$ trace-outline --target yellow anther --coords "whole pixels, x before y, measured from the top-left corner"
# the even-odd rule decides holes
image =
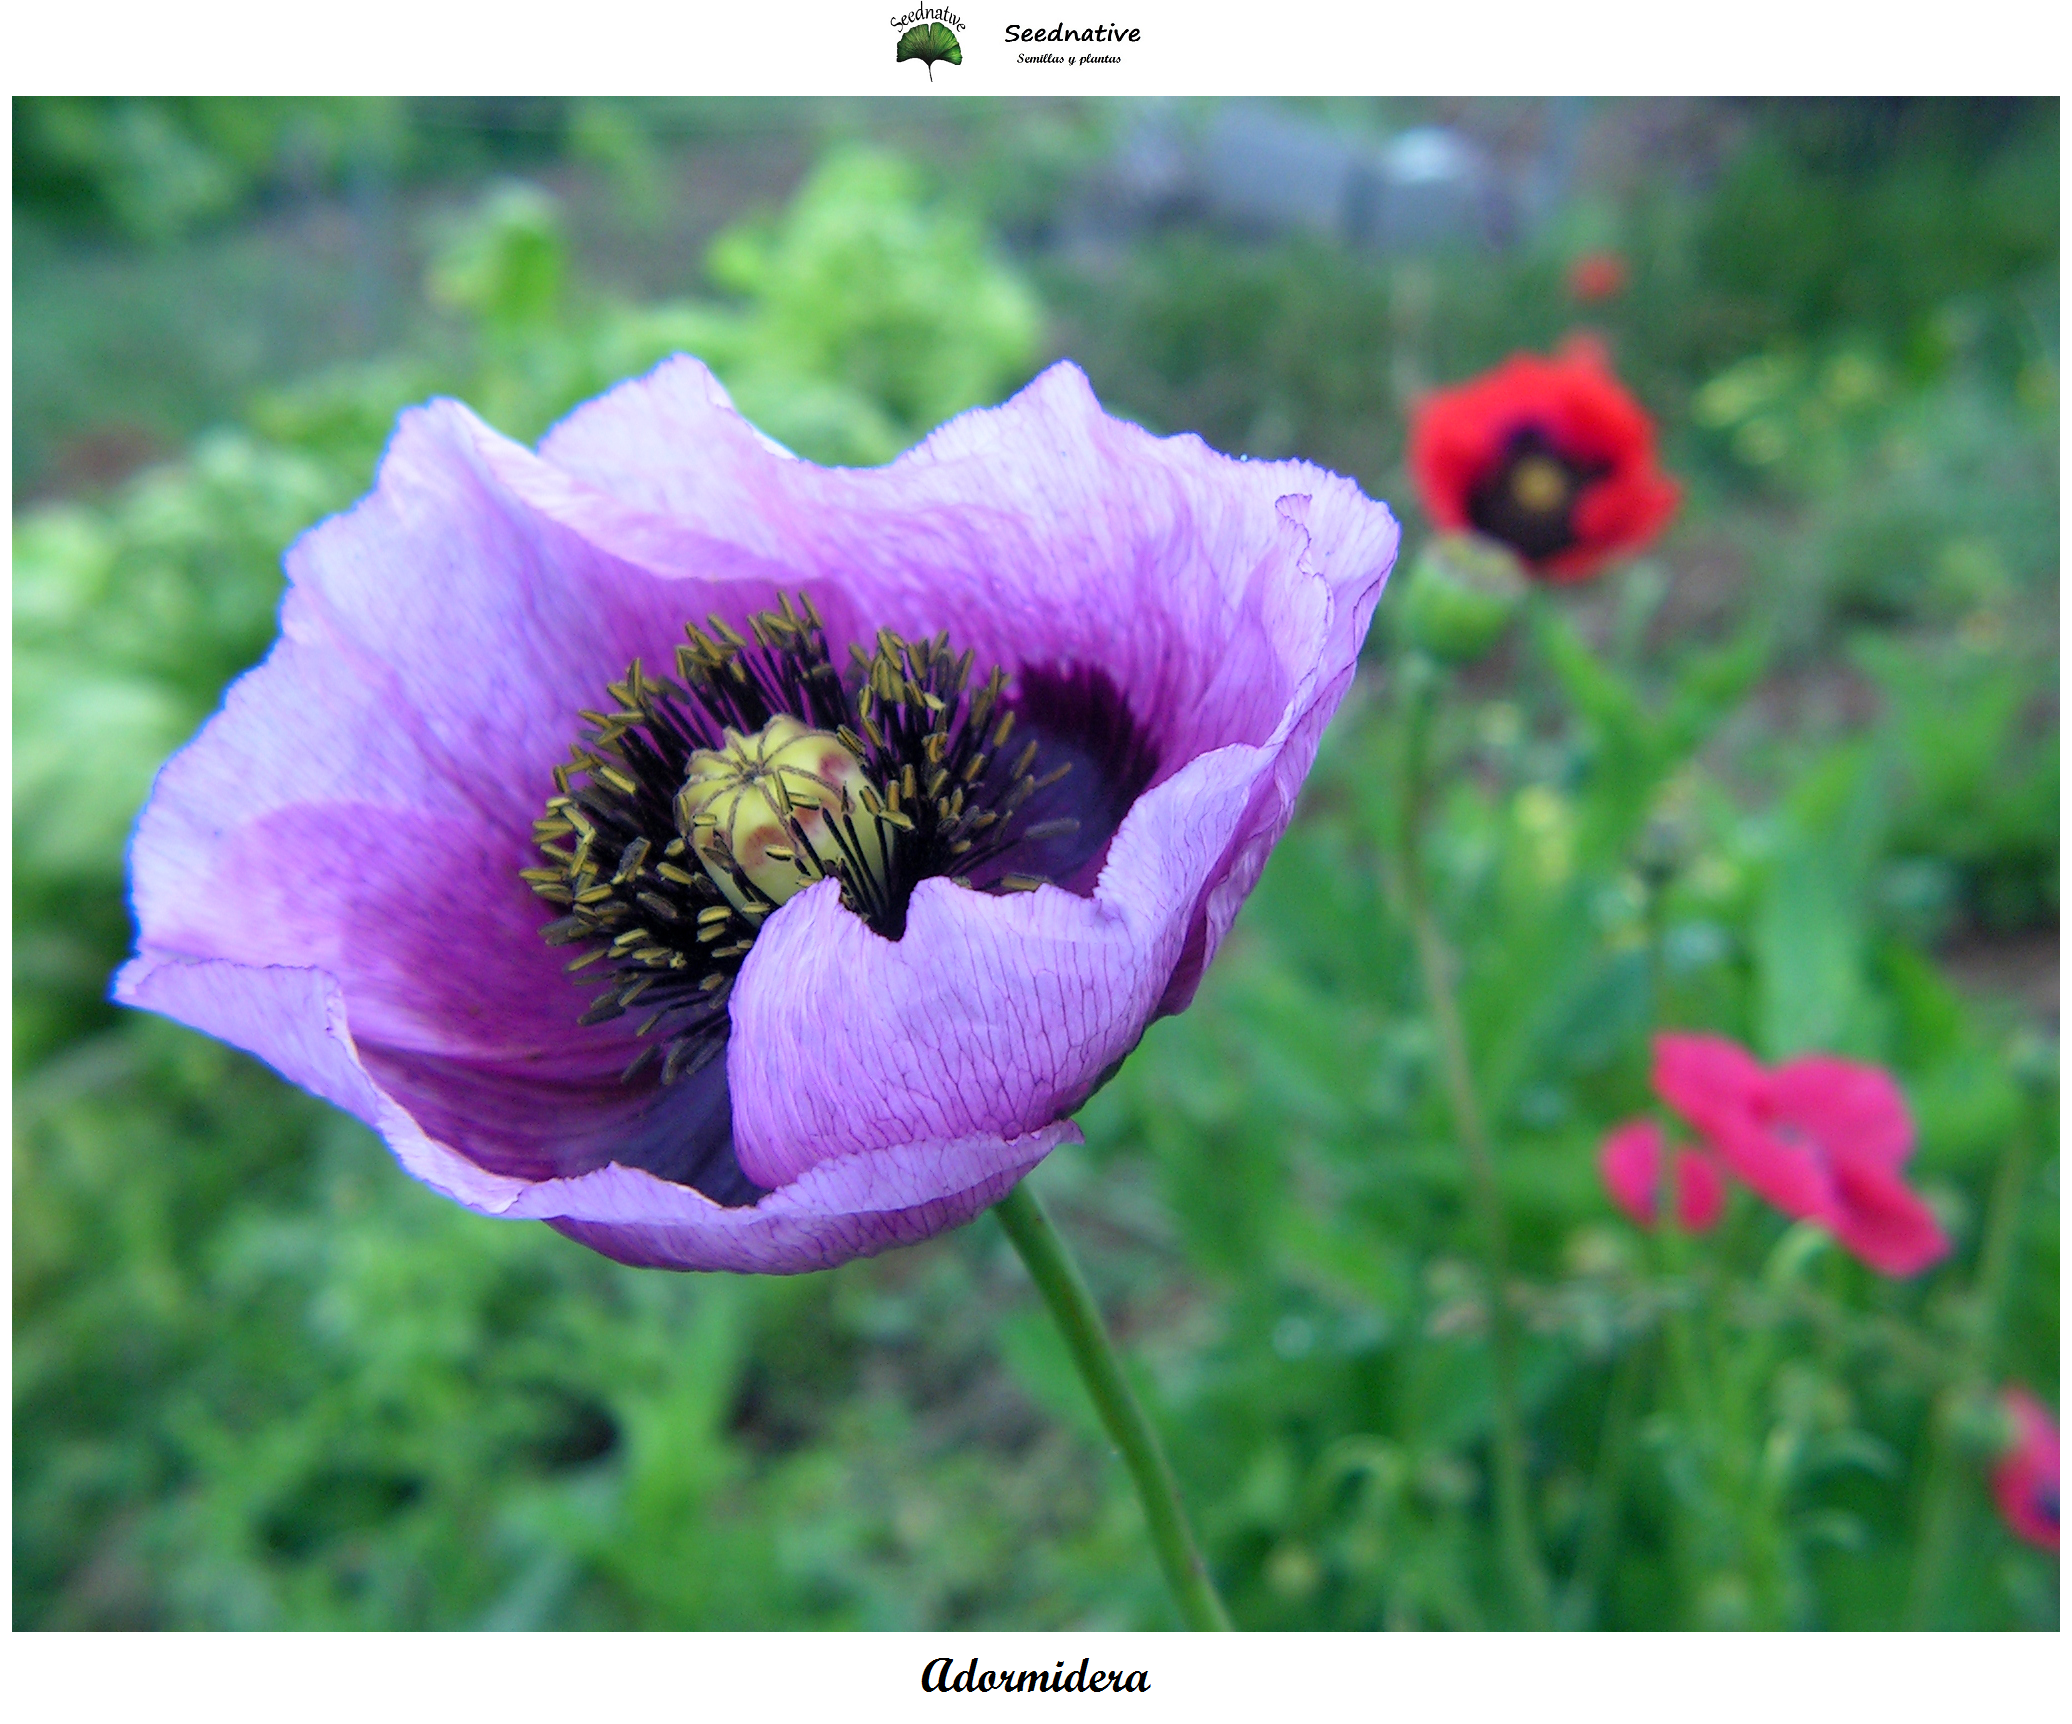
[[[1568,501],[1570,490],[1569,475],[1559,463],[1543,455],[1527,455],[1517,461],[1512,470],[1510,484],[1514,498],[1520,507],[1532,513],[1552,514]]]

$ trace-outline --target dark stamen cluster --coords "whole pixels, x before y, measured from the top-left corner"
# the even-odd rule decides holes
[[[655,1036],[625,1071],[629,1078],[659,1055],[664,1084],[696,1071],[725,1047],[728,995],[762,922],[791,892],[824,875],[839,878],[845,903],[887,938],[900,938],[913,886],[934,875],[983,891],[1033,890],[1044,878],[1012,869],[1014,849],[1071,833],[1077,820],[1032,818],[1031,799],[1066,775],[1069,763],[1040,773],[1036,742],[1013,745],[1017,718],[1000,668],[972,688],[972,653],[951,654],[946,636],[913,640],[880,630],[873,652],[852,646],[853,679],[845,680],[831,661],[822,620],[805,596],[749,618],[752,642],[714,615],[676,650],[676,679],[649,675],[638,659],[609,690],[611,710],[582,712],[588,730],[555,773],[556,792],[533,831],[546,865],[521,871],[535,893],[566,912],[541,931],[550,944],[581,948],[567,969],[603,988],[579,1021],[593,1025],[639,1011],[638,1037]],[[758,733],[780,716],[834,736],[863,770],[853,798],[845,786],[835,806],[795,807],[778,780],[772,790],[787,840],[763,854],[794,866],[799,881],[783,892],[766,891],[689,812],[698,799],[682,795],[694,755]]]
[[[991,868],[1017,845],[1056,836],[1077,827],[1072,818],[1029,823],[1018,818],[1029,799],[1066,775],[1068,764],[1036,775],[1038,744],[1031,739],[1009,754],[1018,714],[1001,703],[1006,675],[996,666],[981,687],[967,693],[973,654],[950,655],[946,635],[911,642],[881,629],[873,655],[851,646],[852,661],[862,681],[854,697],[854,723],[838,732],[884,791],[885,807],[911,823],[894,844],[888,866],[891,901],[898,910],[878,931],[896,939],[903,931],[905,906],[917,881],[935,874],[988,889],[1028,890],[1047,882],[1040,876]]]
[[[1574,510],[1583,490],[1610,470],[1608,463],[1580,460],[1533,426],[1512,434],[1502,458],[1474,488],[1468,500],[1468,515],[1476,530],[1511,546],[1526,558],[1551,557],[1575,545]]]

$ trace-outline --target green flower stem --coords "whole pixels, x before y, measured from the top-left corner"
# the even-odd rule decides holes
[[[1184,1625],[1193,1630],[1230,1630],[1234,1626],[1213,1584],[1181,1506],[1177,1482],[1157,1436],[1127,1380],[1090,1291],[1074,1259],[1033,1192],[1023,1182],[995,1206],[995,1212],[1050,1309],[1104,1425],[1130,1470],[1165,1578]]]
[[[1616,1554],[1642,1375],[1650,1355],[1658,1351],[1652,1331],[1636,1334],[1616,1360],[1608,1390],[1593,1481],[1563,1627],[1592,1627],[1602,1622],[1605,1582]],[[1643,908],[1651,1021],[1661,1023],[1666,1015],[1667,975],[1664,953],[1665,894],[1675,872],[1675,857],[1663,843],[1645,841],[1638,872],[1644,889]],[[1664,1156],[1657,1173],[1655,1200],[1659,1215],[1673,1215],[1675,1203],[1672,1157]],[[1665,1339],[1655,1375],[1665,1379],[1671,1375],[1672,1353]],[[1638,627],[1627,648],[1637,650]]]
[[[1651,1338],[1644,1334],[1635,1336],[1620,1355],[1613,1371],[1597,1453],[1597,1460],[1565,1626],[1578,1629],[1601,1625],[1605,1583],[1617,1550],[1625,1481],[1637,1415],[1640,1385]]]
[[[1679,1629],[1695,1626],[1708,1574],[1718,1566],[1718,1497],[1716,1449],[1720,1439],[1709,1409],[1708,1385],[1697,1347],[1696,1282],[1690,1277],[1681,1238],[1673,1228],[1659,1229],[1663,1278],[1674,1295],[1664,1314],[1663,1329],[1671,1402],[1677,1414],[1680,1454],[1672,1453],[1669,1464],[1695,1489],[1670,1494],[1670,1548],[1686,1619],[1675,1624]]]
[[[1734,1551],[1747,1584],[1748,1627],[1770,1631],[1788,1626],[1789,1592],[1784,1502],[1790,1482],[1794,1440],[1783,1421],[1771,1422],[1765,1410],[1779,1363],[1778,1331],[1749,1328],[1737,1344],[1729,1330],[1728,1290],[1724,1281],[1725,1250],[1710,1257],[1703,1283],[1703,1307],[1711,1371],[1731,1412],[1720,1421],[1720,1475],[1737,1506],[1739,1539]]]
[[[1603,1618],[1605,1584],[1617,1551],[1627,1469],[1638,1412],[1640,1384],[1649,1355],[1655,1351],[1653,1334],[1645,1330],[1633,1336],[1616,1361],[1608,1390],[1593,1481],[1563,1627],[1599,1627]],[[1646,891],[1644,904],[1652,1017],[1659,1022],[1664,1011],[1663,899],[1670,872],[1663,866],[1642,866],[1641,875]],[[1657,1175],[1656,1203],[1660,1214],[1671,1214],[1675,1191],[1668,1157]],[[1666,1362],[1656,1374],[1667,1375]]]
[[[1468,1165],[1470,1197],[1478,1218],[1491,1327],[1495,1412],[1494,1472],[1496,1501],[1503,1558],[1523,1621],[1532,1628],[1551,1627],[1551,1594],[1533,1530],[1526,1479],[1524,1430],[1517,1387],[1519,1343],[1518,1324],[1508,1296],[1508,1239],[1494,1154],[1475,1088],[1453,984],[1453,958],[1431,908],[1423,870],[1422,839],[1429,802],[1429,736],[1440,679],[1437,667],[1413,657],[1403,666],[1404,702],[1402,804],[1397,836],[1399,889],[1412,932],[1425,993],[1439,1041],[1447,1094]]]
[[[2025,1099],[2023,1117],[2007,1141],[1992,1192],[1957,1365],[1956,1381],[1931,1403],[1929,1445],[1917,1555],[1910,1591],[1910,1627],[1931,1628],[1944,1591],[1946,1573],[1957,1538],[1960,1503],[1960,1471],[1951,1450],[1951,1403],[1962,1394],[1983,1392],[1994,1368],[2000,1316],[2016,1244],[2022,1195],[2027,1182],[2034,1102]]]

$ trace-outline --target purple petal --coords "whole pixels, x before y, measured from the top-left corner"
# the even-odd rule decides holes
[[[487,1216],[539,1219],[620,1261],[656,1267],[796,1274],[915,1241],[965,1221],[996,1201],[1059,1143],[1082,1141],[1076,1126],[1062,1120],[1014,1138],[973,1134],[954,1141],[904,1143],[828,1162],[752,1207],[724,1208],[694,1190],[635,1168],[607,1166],[581,1176],[534,1182],[490,1173],[427,1134],[373,1079],[357,1058],[338,986],[317,971],[140,957],[119,975],[115,994],[126,1004],[156,1010],[262,1056],[293,1081],[352,1113],[381,1133],[406,1170],[437,1191]]]
[[[620,1261],[643,1267],[799,1274],[921,1240],[965,1222],[999,1200],[1058,1144],[1084,1141],[1076,1125],[1059,1120],[1020,1138],[979,1137],[900,1145],[824,1163],[750,1209],[727,1209],[641,1171],[612,1166],[578,1180],[535,1186],[507,1214],[545,1218],[558,1230]]]
[[[701,540],[726,537],[766,563],[846,591],[865,624],[917,635],[945,629],[984,664],[1088,663],[1105,667],[1155,728],[1168,774],[1196,755],[1232,742],[1264,742],[1311,671],[1322,688],[1351,663],[1396,547],[1394,519],[1347,480],[1300,462],[1244,463],[1216,454],[1193,435],[1161,439],[1103,413],[1078,368],[1060,362],[1004,406],[962,414],[884,469],[844,471],[773,456],[701,364],[681,357],[577,410],[544,440],[541,460],[583,480],[581,528],[597,542],[657,568],[682,567]],[[615,515],[597,500],[607,494],[625,506]]]
[[[222,712],[163,770],[131,846],[134,898],[145,954],[319,969],[336,980],[357,1048],[403,1105],[438,1115],[484,1166],[535,1177],[597,1165],[641,1100],[617,1087],[631,1025],[578,1026],[581,998],[537,932],[547,915],[516,875],[533,858],[530,831],[576,718],[637,653],[666,663],[688,613],[767,602],[772,587],[658,576],[603,554],[515,498],[498,473],[546,471],[451,402],[404,415],[371,498],[308,534],[291,550],[282,637],[264,664],[232,686]],[[279,1065],[262,1031],[252,1049]]]
[[[1154,784],[1202,754],[1233,743],[1274,744],[1279,752],[1206,884],[1159,1012],[1182,1009],[1286,825],[1327,721],[1344,694],[1399,539],[1394,518],[1349,481],[1300,462],[1233,462],[1190,435],[1161,440],[1103,413],[1078,368],[1060,362],[1003,407],[962,414],[884,470],[832,470],[774,456],[701,364],[681,357],[577,410],[542,443],[542,459],[584,481],[582,529],[598,541],[663,569],[681,563],[694,541],[731,532],[757,555],[805,580],[846,587],[857,615],[910,634],[945,630],[983,664],[1098,664],[1125,693],[1163,763]]]
[[[744,965],[733,999],[729,1059],[737,1154],[746,1173],[763,1185],[779,1184],[824,1159],[910,1139],[1029,1132],[1077,1107],[1105,1069],[1134,1046],[1163,992],[1186,937],[1190,913],[1271,755],[1266,750],[1232,747],[1203,758],[1140,800],[1120,829],[1092,900],[1051,887],[996,898],[930,879],[915,890],[903,940],[888,942],[843,908],[832,882],[810,888],[769,919]]]

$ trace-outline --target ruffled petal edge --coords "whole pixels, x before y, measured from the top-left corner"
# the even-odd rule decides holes
[[[114,984],[117,1001],[162,1013],[267,1059],[284,1076],[357,1117],[378,1132],[407,1173],[457,1202],[488,1217],[541,1220],[620,1261],[664,1269],[804,1273],[919,1240],[968,1220],[1001,1197],[1060,1143],[1083,1141],[1077,1127],[1064,1120],[1018,1136],[987,1134],[885,1147],[825,1161],[752,1207],[725,1208],[692,1189],[616,1163],[576,1177],[533,1182],[488,1173],[423,1131],[359,1064],[337,981],[323,971],[187,960],[146,951],[123,968]]]

